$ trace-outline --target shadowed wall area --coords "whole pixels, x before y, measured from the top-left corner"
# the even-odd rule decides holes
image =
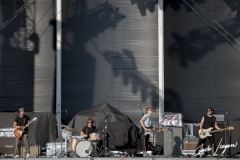
[[[40,111],[51,112],[55,110],[55,86],[55,53],[53,45],[54,41],[53,36],[54,31],[52,25],[51,27],[50,22],[54,17],[54,10],[55,6],[54,1],[50,0],[33,1],[31,0],[1,0],[0,3],[0,111],[17,111],[19,107],[24,107],[26,111],[32,112],[33,111]]]
[[[132,120],[138,124],[142,114],[138,104],[144,108],[151,107],[158,111],[158,69],[157,19],[157,1],[153,1],[113,0],[109,1],[105,0],[69,0],[63,2],[63,19],[63,62],[62,67],[63,71],[62,78],[63,82],[62,97],[62,108],[68,108],[69,115],[61,115],[65,121],[69,121],[76,113],[105,102],[107,102],[123,113],[129,116]],[[155,122],[158,122],[158,112],[154,114]]]
[[[199,122],[202,116],[205,114],[208,107],[213,107],[216,113],[221,114],[229,113],[229,119],[233,119],[239,117],[240,110],[239,106],[240,102],[240,47],[240,32],[239,27],[240,5],[239,1],[217,0],[172,0],[165,1],[164,24],[165,69],[165,111],[178,112],[183,112],[184,122]]]

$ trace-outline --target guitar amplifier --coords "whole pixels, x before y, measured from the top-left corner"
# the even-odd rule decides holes
[[[195,150],[199,140],[199,138],[184,138],[183,141],[183,150]]]
[[[39,155],[41,154],[41,146],[39,145],[31,145],[30,148],[30,158],[35,158]],[[21,149],[21,157],[25,157],[26,155],[26,150],[25,146],[22,146]]]
[[[1,153],[5,155],[13,155],[15,150],[16,141],[15,137],[0,137],[0,153]]]

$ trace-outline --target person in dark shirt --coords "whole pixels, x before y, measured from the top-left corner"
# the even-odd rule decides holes
[[[222,130],[222,129],[218,127],[216,120],[216,118],[217,117],[213,116],[214,110],[212,107],[209,107],[207,110],[207,114],[202,117],[200,124],[200,134],[203,134],[204,136],[204,132],[203,129],[207,129],[211,127],[213,127],[213,128],[218,130]],[[215,155],[215,148],[216,150],[215,145],[216,147],[215,142],[214,134],[213,133],[211,137],[207,137],[203,139],[199,138],[198,144],[197,144],[195,152],[195,155],[198,154],[199,150],[201,145],[203,144],[203,147],[204,149],[208,147],[206,142],[207,140],[210,144],[211,149],[212,147],[213,155]],[[206,152],[205,155],[207,154]]]
[[[16,142],[15,153],[14,152],[15,157],[13,158],[19,158],[20,156],[20,151],[21,141],[23,140],[26,150],[27,156],[26,154],[26,158],[29,158],[30,154],[29,142],[28,135],[28,125],[30,118],[28,116],[24,115],[24,108],[20,108],[19,111],[19,115],[16,117],[14,122],[13,125],[14,128],[20,129],[20,127],[26,126],[26,128],[24,130],[22,137],[20,139],[16,138]]]
[[[80,135],[86,138],[89,138],[91,133],[97,132],[97,130],[95,126],[93,126],[94,122],[95,121],[91,118],[88,118],[87,123],[87,125],[83,127],[82,131],[81,131]]]

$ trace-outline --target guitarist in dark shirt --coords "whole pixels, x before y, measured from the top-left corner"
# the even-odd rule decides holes
[[[203,134],[204,136],[204,132],[203,129],[207,129],[211,127],[215,128],[213,129],[221,130],[221,128],[219,128],[216,121],[216,117],[214,116],[213,115],[214,111],[212,107],[209,107],[207,110],[207,114],[202,117],[200,124],[200,134]],[[199,138],[199,141],[196,147],[195,154],[195,155],[199,153],[198,152],[200,148],[200,147],[203,143],[203,148],[207,148],[208,147],[206,141],[207,139],[210,144],[211,149],[212,147],[213,155],[215,155],[215,148],[216,150],[215,145],[216,147],[215,142],[214,134],[213,133],[211,137],[207,137],[203,139]]]
[[[27,156],[26,154],[26,158],[29,158],[30,154],[29,142],[28,135],[28,125],[30,118],[28,116],[24,115],[24,108],[20,108],[19,111],[19,116],[16,117],[14,123],[13,122],[13,127],[19,129],[22,127],[20,126],[26,126],[26,128],[24,130],[22,137],[18,139],[19,138],[16,138],[16,142],[15,153],[14,152],[15,157],[13,158],[19,158],[20,156],[20,151],[21,141],[23,140],[26,150]]]

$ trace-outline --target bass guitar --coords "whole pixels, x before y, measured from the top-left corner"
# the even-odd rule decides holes
[[[206,137],[210,137],[213,135],[211,133],[219,132],[225,130],[234,130],[234,127],[230,126],[229,127],[219,130],[213,130],[212,132],[213,127],[211,127],[207,129],[203,129],[204,134],[201,134],[201,130],[199,130],[199,136],[201,139],[205,139]]]
[[[14,134],[16,138],[20,139],[22,136],[24,132],[24,130],[28,124],[28,127],[33,121],[37,120],[37,117],[35,117],[30,121],[29,121],[27,125],[23,126],[19,127],[21,128],[17,128],[14,130]]]

